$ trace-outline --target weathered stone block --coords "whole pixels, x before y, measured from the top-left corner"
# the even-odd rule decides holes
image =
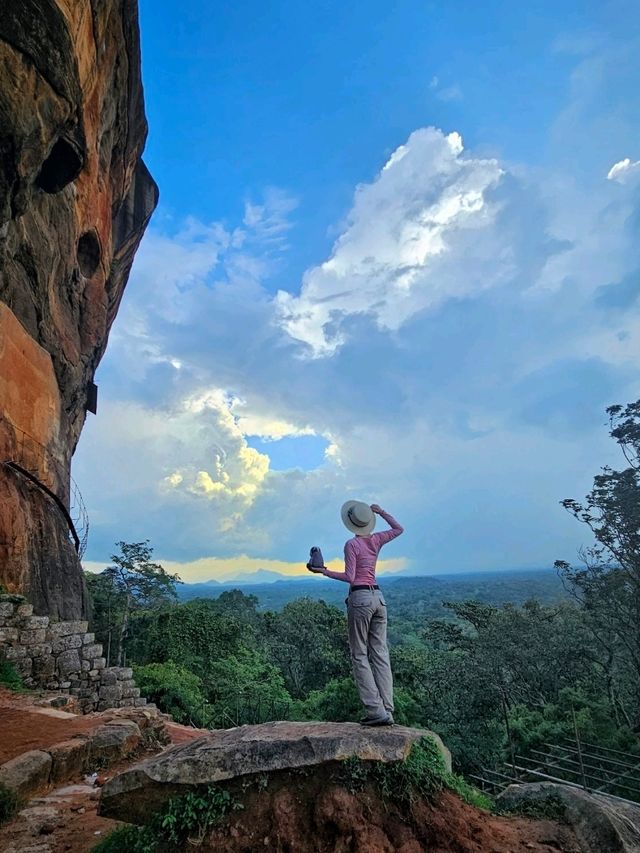
[[[50,680],[55,672],[55,659],[51,656],[45,656],[43,657],[38,657],[33,659],[33,676],[38,680]]]
[[[98,658],[102,656],[103,649],[101,644],[90,644],[92,645],[87,645],[82,648],[82,654],[85,659],[90,660]]]
[[[19,633],[17,628],[13,627],[5,627],[0,629],[0,644],[3,644],[15,641],[17,641]]]
[[[9,618],[13,616],[16,609],[15,605],[9,602],[0,602],[0,616],[4,619]]]
[[[88,673],[91,669],[91,665],[90,661],[86,660],[82,660],[81,662],[82,672],[86,672]]]
[[[26,630],[31,630],[38,629],[47,628],[49,624],[49,617],[45,616],[31,616],[27,619],[23,620],[23,623],[22,627]]]
[[[122,695],[121,688],[117,684],[112,686],[108,685],[101,685],[99,689],[99,699],[107,701],[118,701]]]
[[[82,647],[82,639],[80,635],[68,635],[55,639],[52,644],[52,648],[54,655],[70,649],[76,649]]]
[[[62,621],[64,622],[51,623],[49,626],[49,630],[53,636],[59,637],[74,634],[84,634],[87,632],[88,622],[84,621]]]
[[[33,644],[44,643],[46,638],[46,633],[45,629],[36,629],[32,630],[28,630],[20,632],[20,643],[26,645]]]
[[[137,724],[129,720],[117,720],[97,729],[90,738],[90,758],[91,764],[112,762],[126,756],[137,748],[141,742],[141,733]]]
[[[147,703],[147,699],[143,697],[139,697],[141,698],[136,698],[134,701],[134,705],[137,707],[142,707],[146,705]]]
[[[59,743],[48,749],[52,762],[50,777],[51,783],[57,783],[69,780],[79,776],[84,770],[89,754],[89,739],[82,737],[77,737],[70,740]]]
[[[57,659],[57,669],[62,676],[81,671],[81,662],[79,654],[76,649],[71,649],[60,654]]]
[[[101,681],[103,685],[110,686],[117,684],[117,675],[113,668],[109,668],[103,670],[101,674]]]
[[[31,658],[26,657],[13,661],[14,665],[17,672],[23,677],[30,676],[32,673],[33,662]]]
[[[12,661],[16,661],[22,658],[26,658],[26,648],[22,646],[16,646],[14,647],[6,647],[4,650],[4,655],[7,660]]]
[[[85,645],[94,644],[95,638],[95,634],[93,633],[85,633],[82,639],[82,644]]]
[[[52,763],[51,756],[46,752],[34,750],[22,754],[6,762],[0,766],[0,783],[12,789],[25,796],[34,792],[48,783]]]
[[[99,670],[106,668],[106,659],[102,657],[92,659],[92,665],[94,669]]]
[[[51,657],[52,649],[51,645],[45,643],[38,645],[32,645],[28,646],[28,653],[32,658]]]
[[[84,686],[77,689],[75,693],[80,699],[84,699],[91,698],[94,694],[94,689],[88,686]]]
[[[17,607],[16,614],[21,617],[31,617],[33,613],[33,605],[29,604],[22,604]]]
[[[123,699],[126,698],[140,698],[140,688],[134,687],[127,687],[122,689],[122,695]]]
[[[118,680],[130,680],[133,676],[133,672],[132,668],[128,667],[111,667],[110,669],[115,673]]]

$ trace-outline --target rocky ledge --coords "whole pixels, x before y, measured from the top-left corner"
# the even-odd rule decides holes
[[[509,786],[500,798],[501,805],[514,810],[527,811],[532,805],[540,807],[553,801],[563,807],[565,823],[572,827],[584,853],[640,853],[640,805],[602,794],[590,793],[575,787],[547,782],[524,784],[516,784]]]
[[[248,776],[305,768],[356,758],[367,761],[393,762],[406,759],[414,743],[427,736],[435,741],[449,770],[451,766],[450,753],[437,735],[429,731],[398,726],[372,729],[352,723],[313,723],[274,722],[217,731],[167,750],[128,769],[109,781],[103,788],[99,809],[101,815],[143,825],[171,798],[195,788]]]
[[[155,749],[169,741],[165,726],[165,717],[154,707],[150,706],[146,708],[126,708],[95,715],[91,719],[94,723],[93,728],[86,731],[74,733],[65,740],[23,752],[0,764],[0,785],[15,791],[22,797],[27,797],[39,790],[79,778],[85,773],[103,769],[143,750]],[[36,720],[36,714],[28,717],[45,732],[48,720],[46,711],[42,708],[40,720]],[[72,722],[74,715],[58,711],[51,711],[57,718]]]

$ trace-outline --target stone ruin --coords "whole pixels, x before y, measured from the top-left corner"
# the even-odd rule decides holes
[[[55,691],[57,695],[68,696],[67,709],[74,708],[82,713],[118,708],[145,706],[147,700],[140,697],[140,689],[135,686],[132,669],[127,667],[107,667],[101,644],[95,642],[94,633],[88,633],[88,622],[83,620],[65,621],[51,621],[48,616],[33,616],[33,607],[20,595],[0,595],[0,657],[12,663],[26,687]]]

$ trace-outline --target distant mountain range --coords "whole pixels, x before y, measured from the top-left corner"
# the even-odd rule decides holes
[[[424,598],[439,602],[446,600],[476,600],[492,602],[511,601],[523,601],[529,597],[536,597],[543,601],[555,600],[563,591],[562,585],[555,571],[547,569],[514,570],[465,572],[424,576],[407,576],[400,572],[380,576],[380,582],[390,602],[404,599],[418,602]],[[259,599],[259,609],[278,609],[288,602],[303,597],[317,598],[343,608],[348,589],[346,584],[334,582],[320,576],[309,575],[293,576],[269,570],[259,570],[248,574],[200,583],[182,583],[177,586],[178,600],[187,601],[197,598],[215,598],[228,591],[238,589]]]
[[[263,569],[259,569],[249,573],[243,573],[214,582],[223,585],[235,584],[236,585],[251,585],[276,582],[284,580],[294,580],[305,579],[304,576],[292,576],[276,571]]]

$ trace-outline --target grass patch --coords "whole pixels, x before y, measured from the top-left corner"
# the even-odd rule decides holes
[[[240,804],[232,798],[229,792],[214,785],[200,792],[191,792],[171,799],[167,804],[152,820],[148,827],[127,826],[117,829],[93,848],[93,853],[157,853],[164,850],[178,850],[188,843],[199,847],[208,831],[223,822],[229,811],[240,808]]]
[[[117,828],[102,840],[92,849],[94,853],[153,853],[156,849],[156,843],[152,831],[147,827],[141,827],[129,825]]]
[[[410,803],[417,798],[430,798],[445,788],[453,791],[466,802],[476,807],[488,810],[492,809],[493,804],[491,799],[468,783],[461,777],[448,771],[441,753],[433,740],[427,736],[414,744],[406,760],[388,763],[365,761],[355,758],[345,760],[340,779],[347,789],[353,793],[363,788],[366,783],[373,782],[379,789],[383,797],[403,804]]]
[[[4,659],[0,659],[0,685],[1,685],[13,691],[20,692],[25,690],[24,684],[13,663]]]
[[[21,799],[17,793],[0,782],[0,825],[10,820],[19,810],[21,806]]]

